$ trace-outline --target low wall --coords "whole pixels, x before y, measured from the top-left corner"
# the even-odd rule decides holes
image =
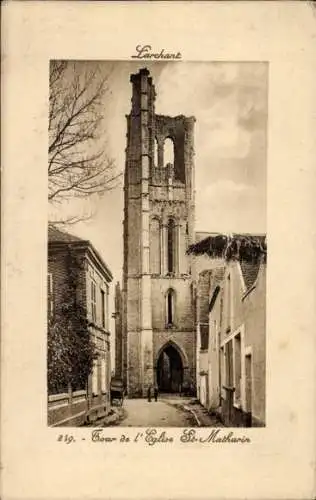
[[[110,409],[110,405],[108,399],[107,394],[104,394],[88,399],[86,391],[83,390],[72,393],[65,393],[48,396],[48,425],[54,427],[76,427],[84,425],[86,423],[90,423],[106,415]]]

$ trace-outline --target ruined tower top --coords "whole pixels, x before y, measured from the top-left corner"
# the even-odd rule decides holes
[[[192,189],[193,150],[194,146],[193,142],[195,117],[187,117],[182,114],[173,117],[155,113],[155,106],[156,90],[148,68],[142,68],[136,73],[131,75],[130,80],[133,86],[132,95],[132,106],[131,113],[127,116],[128,124],[128,143],[131,152],[130,159],[132,161],[132,152],[136,154],[133,158],[133,166],[137,161],[137,153],[141,149],[149,158],[149,176],[152,181],[168,183],[171,174],[174,181],[184,184],[189,183],[189,190]],[[168,142],[172,151],[171,156],[167,155],[166,147]]]
[[[156,94],[154,85],[148,69],[146,68],[141,68],[138,73],[131,75],[130,80],[133,85],[132,106],[132,113],[134,116],[139,114],[141,110],[151,112],[149,113],[154,114],[154,106]]]
[[[152,78],[149,76],[150,74],[149,70],[146,68],[141,68],[138,73],[133,74],[130,76],[130,80],[132,83],[135,82],[139,81],[142,77],[149,77],[149,79],[152,83]]]

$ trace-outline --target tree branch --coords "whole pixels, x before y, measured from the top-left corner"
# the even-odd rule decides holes
[[[100,138],[104,134],[101,127],[103,121],[104,97],[108,90],[108,77],[101,74],[98,67],[82,71],[81,63],[74,63],[66,61],[52,61],[50,69],[49,124],[48,174],[49,180],[49,193],[48,198],[50,202],[61,202],[74,196],[87,197],[93,194],[100,194],[116,187],[116,183],[122,174],[115,171],[114,161],[107,155],[103,139],[101,148]]]

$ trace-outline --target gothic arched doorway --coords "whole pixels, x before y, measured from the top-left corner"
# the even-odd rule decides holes
[[[173,346],[169,344],[162,351],[159,356],[157,363],[157,382],[160,392],[166,392],[170,393],[175,392],[180,392],[180,387],[183,382],[183,365],[181,357],[177,349]]]

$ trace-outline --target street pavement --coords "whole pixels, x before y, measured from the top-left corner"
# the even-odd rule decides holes
[[[153,399],[150,403],[145,399],[128,399],[124,400],[123,409],[123,416],[120,420],[117,425],[123,427],[196,427],[200,426],[205,427],[217,427],[222,426],[215,418],[210,416],[206,410],[198,403],[191,398],[187,398],[174,395],[162,395],[156,403]]]

